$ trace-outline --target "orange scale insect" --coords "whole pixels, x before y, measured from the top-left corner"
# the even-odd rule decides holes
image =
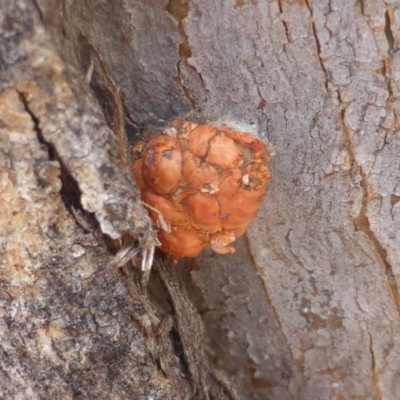
[[[158,236],[161,243],[163,251],[176,257],[196,257],[207,244],[206,240],[205,235],[194,230],[185,228],[186,229],[176,230],[170,233],[165,232],[161,230],[159,231]]]
[[[265,150],[265,145],[251,134],[247,133],[240,132],[232,128],[225,127],[220,129],[221,132],[242,146],[251,149],[253,152],[255,157],[260,157]]]
[[[213,194],[195,193],[189,195],[186,200],[185,210],[193,226],[208,232],[215,232],[221,229],[220,207],[217,198]]]
[[[229,231],[224,231],[218,232],[210,236],[210,245],[211,249],[220,254],[226,254],[235,252],[235,249],[229,245],[236,239],[236,238],[233,231],[231,230],[227,230]]]
[[[224,254],[235,251],[231,244],[244,233],[250,223],[254,219],[271,177],[266,165],[270,159],[269,151],[263,143],[249,133],[244,133],[229,127],[217,127],[210,125],[198,125],[189,121],[175,120],[172,125],[147,143],[135,144],[133,169],[143,200],[148,206],[151,218],[160,225],[160,215],[170,227],[170,231],[160,229],[158,235],[164,252],[171,254],[174,258],[185,257],[196,257],[204,247],[209,247],[217,253]]]
[[[200,158],[195,155],[190,151],[185,151],[183,155],[183,173],[184,177],[189,185],[194,189],[204,192],[215,192],[219,186],[220,180],[219,172],[211,165],[205,162],[201,162]]]
[[[240,180],[242,179],[243,175],[240,169],[236,168],[237,169],[231,169],[224,172],[224,176],[219,186],[217,197],[221,199],[232,197],[236,193],[238,189]]]
[[[186,213],[181,210],[179,206],[178,202],[159,195],[155,194],[148,190],[144,190],[142,193],[142,199],[144,203],[150,206],[154,209],[158,211],[158,213],[151,209],[149,209],[149,213],[153,221],[157,222],[161,225],[160,220],[160,213],[167,224],[174,227],[188,225],[188,221]]]
[[[208,150],[210,145],[210,141],[216,134],[216,128],[210,125],[202,125],[198,126],[190,132],[188,143],[190,151],[197,155],[201,156],[201,157],[205,156]]]
[[[209,143],[209,149],[207,155],[207,161],[214,164],[218,165],[224,169],[229,169],[239,166],[242,159],[242,152],[240,148],[235,144],[234,140],[222,134],[212,138]]]
[[[157,194],[168,194],[177,189],[177,187],[182,183],[182,154],[180,150],[179,143],[177,139],[173,137],[167,137],[163,136],[156,139],[152,140],[146,148],[143,159],[142,172],[142,176],[145,183],[153,189]]]

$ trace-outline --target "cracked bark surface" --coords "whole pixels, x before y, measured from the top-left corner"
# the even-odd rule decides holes
[[[202,121],[227,120],[250,125],[260,138],[271,143],[276,154],[272,171],[274,178],[259,215],[244,238],[238,242],[236,255],[220,256],[207,252],[181,266],[187,290],[203,316],[209,358],[214,366],[226,371],[239,385],[242,399],[397,399],[399,391],[400,309],[399,289],[400,263],[400,192],[399,83],[400,3],[396,1],[302,1],[298,2],[237,0],[94,1],[36,0],[41,15],[23,46],[35,43],[29,56],[47,66],[44,71],[34,63],[28,68],[1,70],[1,125],[12,128],[8,141],[1,133],[1,249],[6,261],[1,270],[2,304],[3,359],[1,381],[13,379],[1,395],[6,398],[31,397],[40,389],[53,399],[56,385],[72,398],[106,397],[108,391],[121,399],[131,390],[138,398],[165,397],[181,384],[181,398],[190,398],[193,388],[204,394],[204,371],[195,369],[196,359],[186,352],[180,363],[192,360],[187,373],[196,379],[188,382],[178,374],[180,364],[159,354],[177,354],[170,342],[149,340],[155,332],[171,332],[168,317],[158,329],[165,298],[155,307],[152,299],[160,296],[153,276],[149,297],[140,293],[131,276],[106,267],[104,261],[113,256],[94,234],[79,227],[62,200],[59,164],[48,155],[48,143],[52,144],[72,177],[77,180],[87,212],[102,210],[113,192],[118,199],[137,196],[127,172],[118,177],[116,160],[103,178],[98,169],[98,157],[79,157],[87,145],[108,150],[98,156],[117,160],[117,141],[105,123],[113,128],[113,96],[104,73],[120,92],[125,115],[125,127],[132,143],[145,131],[188,113]],[[39,127],[44,137],[39,140],[34,126],[44,118],[52,94],[47,87],[58,87],[64,101],[54,104],[70,112],[72,121],[79,110],[89,110],[99,129],[90,129],[80,121],[68,125],[76,154],[65,154],[72,148],[63,135],[53,135],[60,119]],[[140,215],[140,208],[133,200],[132,206],[105,214],[100,225],[119,235],[141,225],[133,218],[127,228],[125,215]],[[88,103],[74,101],[85,88],[83,79],[92,61],[94,66]],[[23,67],[23,59],[13,58],[12,38],[3,36],[1,52]],[[33,359],[43,378],[38,386],[26,384]],[[221,385],[223,378],[208,365],[205,376]],[[176,311],[174,329],[182,328],[183,316]],[[171,386],[167,386],[164,370],[172,371]],[[131,368],[139,362],[145,372],[132,373]],[[183,290],[167,284],[169,295]],[[11,19],[4,19],[1,33],[6,32]],[[182,302],[175,307],[194,315]],[[85,178],[87,171],[97,179]],[[1,2],[2,14],[7,3]]]
[[[127,399],[183,399],[238,398],[228,376],[209,364],[204,356],[202,323],[176,275],[165,273],[165,285],[160,287],[158,297],[174,305],[161,308],[149,296],[138,273],[138,259],[130,260],[134,255],[149,250],[154,242],[154,229],[127,166],[125,141],[121,134],[120,118],[100,108],[88,85],[73,64],[63,61],[41,21],[42,15],[32,2],[21,0],[0,4],[0,54],[2,59],[0,78],[0,328],[0,397],[6,399]],[[107,95],[118,96],[110,80],[105,79]],[[109,106],[120,112],[123,106],[115,97]],[[161,259],[157,261],[159,275],[166,268]],[[106,77],[99,63],[95,66],[100,77]],[[105,122],[110,115],[112,130]]]

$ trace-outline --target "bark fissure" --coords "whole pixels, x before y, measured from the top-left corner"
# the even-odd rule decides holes
[[[400,318],[400,295],[393,269],[387,258],[386,250],[382,246],[371,229],[369,219],[367,215],[368,211],[368,181],[366,176],[361,167],[357,165],[361,178],[361,180],[359,184],[363,192],[362,205],[358,216],[352,220],[356,230],[364,233],[368,238],[381,264],[384,268],[387,282],[387,288],[397,310],[397,311]]]
[[[400,200],[400,196],[399,196],[395,194],[391,194],[391,206],[390,211],[392,220],[394,220],[393,208]]]
[[[365,0],[358,0],[358,4],[360,8],[361,14],[364,15],[365,15],[364,12],[365,8],[364,3]]]
[[[37,0],[32,0],[32,2],[36,10],[37,11],[41,22],[43,23],[44,20],[42,11],[39,6],[37,2]]]
[[[208,400],[213,397],[213,386],[217,385],[222,389],[230,399],[235,400],[239,397],[233,383],[229,381],[228,377],[221,371],[208,367],[204,352],[203,344],[204,338],[204,329],[203,324],[197,311],[191,302],[182,284],[176,276],[169,263],[161,259],[156,264],[158,273],[161,278],[170,297],[174,314],[174,318],[176,325],[176,329],[182,349],[183,363],[187,369],[193,389],[196,393],[198,399]],[[210,376],[214,382],[209,381]]]
[[[178,24],[178,30],[182,40],[181,44],[179,46],[179,54],[180,58],[177,64],[177,81],[181,87],[184,94],[193,109],[196,107],[196,102],[190,92],[190,89],[183,83],[181,68],[181,64],[185,64],[189,68],[195,73],[204,87],[205,85],[202,77],[195,68],[186,61],[191,57],[192,53],[189,43],[188,36],[185,29],[184,22],[185,18],[187,18],[189,10],[189,4],[184,0],[170,0],[164,9]]]
[[[386,250],[382,246],[371,229],[368,214],[369,189],[368,178],[362,168],[358,163],[355,154],[354,147],[352,141],[350,128],[346,125],[345,118],[346,105],[342,100],[339,91],[337,91],[339,101],[342,108],[339,114],[339,121],[342,127],[348,155],[350,162],[352,173],[359,175],[360,179],[359,186],[362,190],[362,196],[361,207],[358,216],[352,219],[355,230],[358,231],[363,232],[369,240],[385,273],[387,283],[387,287],[390,297],[394,303],[399,317],[400,317],[400,295],[393,269],[387,258]]]
[[[283,337],[285,345],[289,352],[292,362],[292,366],[298,361],[294,356],[293,352],[288,339],[283,328],[283,325],[280,319],[279,313],[272,302],[267,290],[266,284],[262,284],[263,292],[267,304],[271,306],[272,311],[276,321],[279,327]],[[243,235],[245,242],[246,246],[248,250],[248,253],[252,263],[256,269],[260,278],[264,275],[262,268],[258,264],[252,252],[251,245],[248,238],[247,233]],[[290,393],[290,383],[288,383],[287,388]]]
[[[394,41],[394,37],[391,26],[391,18],[393,18],[391,9],[385,12],[385,28],[384,30],[386,39],[388,44],[389,51],[390,53],[393,49],[395,40]]]
[[[381,391],[379,387],[379,374],[380,376],[379,370],[376,365],[376,358],[374,353],[372,337],[370,333],[368,333],[369,337],[369,349],[371,357],[371,379],[374,391],[375,399],[378,400],[382,400],[382,395]]]
[[[388,103],[387,107],[393,109],[393,93],[392,72],[392,68],[391,64],[394,41],[393,33],[391,27],[391,14],[392,14],[391,10],[387,10],[385,14],[385,30],[384,28],[385,36],[388,44],[388,48],[387,57],[383,58],[383,63],[382,72],[385,78],[387,88],[389,95]]]
[[[292,42],[291,41],[289,33],[288,25],[287,24],[283,17],[283,11],[282,0],[280,0],[278,1],[279,13],[280,13],[279,16],[280,20],[282,23],[284,27],[285,31],[285,33],[288,43]]]
[[[117,138],[118,148],[118,155],[121,162],[122,163],[126,173],[132,178],[133,178],[131,167],[131,160],[127,136],[125,130],[126,107],[124,104],[119,88],[108,73],[104,64],[98,52],[92,44],[88,42],[91,53],[91,60],[89,70],[95,68],[102,85],[104,85],[110,93],[113,110],[111,111],[110,124],[114,134]]]
[[[391,59],[390,57],[386,57],[383,61],[383,63],[382,72],[385,77],[387,89],[389,94],[389,100],[391,99],[393,95],[393,91],[391,75]],[[391,103],[389,101],[388,106],[391,107]]]
[[[290,239],[290,235],[292,231],[292,229],[289,229],[285,236],[285,240],[288,247],[288,249],[290,253],[293,257],[296,262],[303,268],[304,268],[304,265],[295,253],[293,252],[292,247],[291,241]]]
[[[46,145],[48,149],[49,154],[49,158],[51,156],[50,151],[50,146],[45,140],[41,131],[40,126],[39,119],[38,119],[30,108],[27,101],[26,96],[24,93],[17,90],[17,92],[26,112],[28,113],[34,125],[34,129],[40,143]]]
[[[321,57],[321,47],[316,28],[314,18],[313,11],[310,5],[308,0],[305,0],[305,3],[309,11],[311,18],[312,30],[317,52],[318,61],[323,72],[325,77],[324,85],[327,92],[329,91],[328,84],[330,80],[328,74]]]
[[[39,142],[47,148],[49,159],[58,163],[60,170],[60,179],[61,183],[60,196],[66,208],[74,217],[78,223],[82,222],[76,218],[78,212],[81,217],[81,219],[86,221],[86,224],[97,228],[98,224],[93,215],[84,210],[80,202],[81,191],[77,182],[69,172],[58,153],[56,147],[51,143],[46,140],[40,127],[40,119],[35,114],[29,105],[26,93],[17,90],[17,92],[26,112],[30,117],[33,123],[35,132]]]

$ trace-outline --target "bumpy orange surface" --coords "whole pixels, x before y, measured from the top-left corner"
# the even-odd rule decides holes
[[[137,143],[134,148],[133,168],[137,183],[142,193],[142,200],[158,212],[149,208],[152,220],[160,224],[160,214],[171,230],[160,229],[158,235],[164,251],[176,257],[195,257],[205,247],[210,247],[217,253],[224,254],[235,251],[231,243],[245,232],[250,222],[255,216],[270,177],[266,164],[269,155],[265,145],[249,133],[243,133],[228,127],[217,127],[210,125],[199,125],[185,121],[175,121],[173,125],[147,143]]]

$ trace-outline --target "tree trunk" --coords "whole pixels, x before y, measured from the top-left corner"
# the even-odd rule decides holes
[[[400,222],[399,53],[399,3],[376,0],[338,1],[164,0],[117,1],[0,0],[0,352],[0,397],[7,399],[110,399],[209,399],[397,399],[400,392],[400,302],[398,284],[400,273],[400,236],[396,227]],[[248,127],[273,148],[275,155],[272,167],[273,180],[258,215],[245,236],[236,241],[236,254],[220,256],[207,250],[194,260],[184,260],[175,267],[158,254],[148,287],[139,272],[140,255],[150,254],[156,235],[130,173],[126,131],[129,144],[176,118],[191,118],[198,121],[235,123]]]

